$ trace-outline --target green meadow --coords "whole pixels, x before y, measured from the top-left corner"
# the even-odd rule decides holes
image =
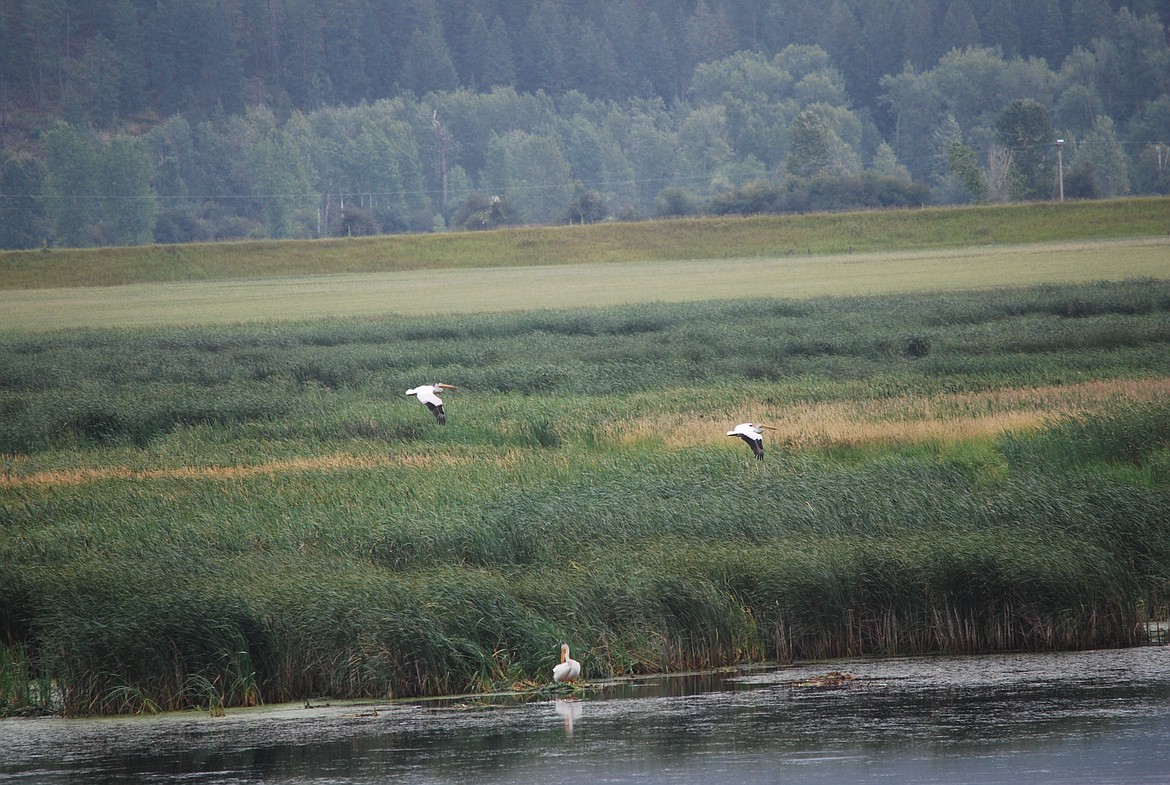
[[[368,269],[319,261],[310,270],[279,266],[273,248],[178,248],[190,268],[234,254],[233,271],[187,277],[121,274],[99,283],[92,272],[5,255],[0,362],[0,713],[122,713],[326,698],[376,698],[544,688],[564,640],[590,680],[668,670],[843,656],[1136,645],[1170,602],[1170,201],[1142,200],[1104,204],[955,210],[778,219],[648,224],[550,229],[544,258],[511,259],[534,230],[402,239],[462,248],[453,261]],[[451,382],[444,427],[404,390],[430,381]],[[771,424],[763,462],[724,432],[746,420]],[[752,253],[742,239],[712,252],[708,235],[748,225],[771,240]],[[137,322],[117,307],[136,287],[153,292]],[[99,252],[128,271],[156,249]],[[278,245],[300,260],[345,242]],[[816,228],[790,256],[777,237]],[[1076,216],[1061,235],[1045,234],[1053,216]],[[17,319],[7,309],[27,298],[38,304]],[[400,240],[380,237],[385,256]],[[395,301],[407,279],[418,289]]]

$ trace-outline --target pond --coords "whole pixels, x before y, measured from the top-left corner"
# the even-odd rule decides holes
[[[853,660],[593,684],[574,698],[523,700],[502,697],[408,702],[280,706],[231,711],[222,719],[195,712],[161,716],[76,720],[49,718],[0,720],[0,783],[448,783],[474,781],[478,783],[831,783],[1170,783],[1170,646],[1148,646],[1134,649],[1064,653]]]

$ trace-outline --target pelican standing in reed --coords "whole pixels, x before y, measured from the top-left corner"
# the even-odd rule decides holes
[[[406,396],[414,396],[429,409],[440,425],[445,424],[445,417],[444,404],[440,396],[443,390],[454,390],[459,388],[452,385],[441,383],[436,383],[432,385],[423,385],[406,391]]]
[[[762,435],[763,429],[778,430],[777,428],[768,425],[749,423],[742,423],[737,425],[725,435],[732,436],[741,438],[750,446],[757,459],[763,460],[764,456],[763,441]]]
[[[567,642],[561,645],[561,662],[554,667],[553,672],[553,678],[554,682],[574,682],[579,678],[581,670],[580,663],[570,657],[570,650]]]

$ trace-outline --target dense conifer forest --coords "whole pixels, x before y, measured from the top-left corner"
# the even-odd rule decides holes
[[[289,238],[484,228],[510,223],[584,222],[687,214],[785,212],[1066,198],[1077,199],[1170,192],[1170,5],[1154,0],[446,0],[0,0],[0,248],[168,243],[251,237]]]

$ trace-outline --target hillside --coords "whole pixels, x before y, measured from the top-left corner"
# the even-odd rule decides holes
[[[1107,198],[1170,193],[1170,95],[1166,5],[1148,0],[838,0],[829,4],[806,0],[649,2],[622,0],[439,3],[434,0],[346,0],[326,6],[297,0],[250,3],[237,0],[13,0],[0,13],[0,248],[79,247],[392,234],[704,214],[794,213],[929,205]]]

